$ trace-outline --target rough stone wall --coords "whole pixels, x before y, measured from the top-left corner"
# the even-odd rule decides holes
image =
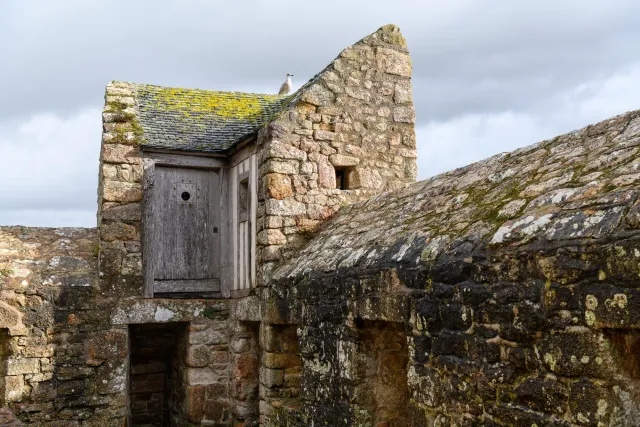
[[[396,26],[388,25],[343,51],[329,66],[298,91],[291,103],[291,107],[258,133],[259,175],[260,179],[257,230],[259,272],[257,277],[264,283],[274,262],[287,258],[306,240],[305,236],[345,204],[388,190],[396,189],[415,181],[417,173],[414,123],[415,119],[411,88],[411,62],[404,39]],[[348,182],[348,190],[336,189],[336,169],[342,170]]]
[[[0,344],[2,351],[0,362],[0,407],[8,405],[26,425],[59,426],[122,426],[131,409],[129,372],[130,326],[142,324],[153,328],[166,323],[183,322],[187,328],[173,357],[177,373],[170,378],[171,391],[179,395],[169,400],[176,418],[195,425],[231,423],[229,394],[230,372],[234,369],[229,356],[229,301],[145,299],[142,286],[140,235],[140,211],[143,165],[138,144],[141,136],[138,130],[132,87],[125,83],[112,83],[107,87],[100,167],[98,229],[44,229],[17,227],[0,227]]]
[[[131,84],[120,82],[112,82],[106,88],[101,152],[100,157],[100,173],[98,193],[98,225],[100,241],[99,265],[101,273],[101,284],[105,292],[121,297],[139,297],[143,296],[142,281],[141,238],[141,213],[143,165],[139,143],[142,137],[136,114],[135,103],[135,90]]]
[[[364,322],[402,322],[407,342],[408,425],[627,426],[640,425],[640,309],[638,245],[640,241],[638,152],[640,143],[640,112],[632,112],[554,139],[480,162],[346,207],[323,227],[299,253],[274,271],[269,296],[283,318],[297,319],[303,359],[301,424],[367,425],[378,416],[379,405],[353,405],[359,400],[358,365],[364,345],[358,338]],[[407,425],[399,418],[388,425]]]
[[[0,397],[0,406],[7,405],[28,425],[59,426],[100,425],[97,420],[108,422],[124,412],[126,403],[123,393],[123,383],[110,375],[112,367],[117,371],[126,353],[126,335],[122,335],[120,330],[102,333],[108,329],[108,306],[100,296],[96,271],[98,239],[96,229],[42,229],[19,227],[0,227],[0,294],[1,328],[7,328],[6,354],[0,361],[3,366],[4,395]],[[108,339],[102,342],[91,340],[96,334]],[[102,364],[105,359],[110,359],[113,365]]]

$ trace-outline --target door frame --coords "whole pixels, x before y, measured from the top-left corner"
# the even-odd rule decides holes
[[[175,154],[175,152],[169,153],[161,151],[144,151],[143,153],[142,206],[142,223],[141,227],[142,239],[142,268],[144,291],[144,298],[154,298],[154,279],[155,275],[154,266],[155,250],[153,243],[154,222],[153,201],[154,194],[155,170],[156,165],[164,166],[214,170],[218,169],[222,172],[227,166],[226,157],[211,157],[186,153]],[[220,212],[218,216],[220,220],[220,248],[228,240],[227,229],[224,225],[224,217],[222,213],[225,209],[226,194],[223,176],[221,172],[218,180],[220,201]],[[222,295],[228,294],[225,290],[226,284],[221,272],[220,291]],[[221,271],[223,262],[221,253],[219,253],[220,258],[220,265]]]

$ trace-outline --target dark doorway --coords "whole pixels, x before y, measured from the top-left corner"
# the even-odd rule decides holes
[[[400,427],[409,425],[407,405],[409,400],[409,395],[407,383],[407,366],[409,359],[406,333],[401,323],[378,321],[358,321],[358,351],[356,361],[355,401],[358,406],[367,416],[367,422],[377,426],[396,426]]]
[[[130,348],[129,397],[130,420],[129,425],[133,427],[152,427],[181,426],[185,388],[182,384],[185,351],[186,323],[170,323],[166,324],[145,324],[129,326]]]

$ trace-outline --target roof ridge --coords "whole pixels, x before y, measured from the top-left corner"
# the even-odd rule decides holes
[[[128,83],[137,87],[152,87],[162,89],[168,89],[188,91],[198,91],[212,93],[220,93],[237,94],[244,95],[265,96],[280,99],[286,98],[286,95],[252,92],[237,91],[223,90],[205,89],[199,88],[191,88],[171,86],[166,86],[153,84],[141,83]]]

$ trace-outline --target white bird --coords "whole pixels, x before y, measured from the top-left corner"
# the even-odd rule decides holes
[[[288,74],[287,73],[285,82],[282,84],[279,90],[279,95],[285,95],[289,93],[292,87],[291,76],[293,76],[293,74]]]

